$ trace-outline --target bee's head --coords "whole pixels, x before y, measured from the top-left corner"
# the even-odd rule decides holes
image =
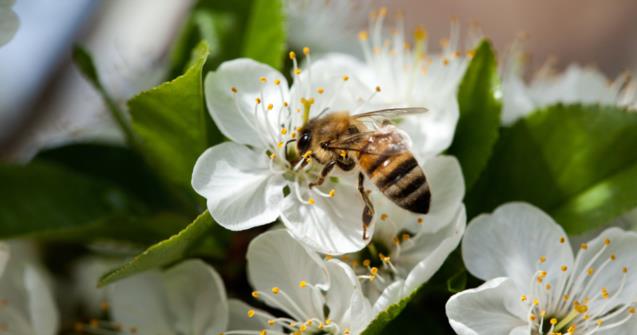
[[[299,137],[297,143],[297,147],[299,154],[303,155],[305,153],[310,149],[312,140],[312,133],[310,128],[306,126],[304,127],[303,127],[299,133]]]

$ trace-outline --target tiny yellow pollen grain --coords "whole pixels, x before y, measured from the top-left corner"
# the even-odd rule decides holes
[[[310,205],[314,205],[315,203],[315,202],[314,198],[309,198],[308,200],[308,204]]]
[[[234,86],[231,87],[231,92],[236,94],[238,91],[238,89]]]
[[[319,94],[323,94],[325,91],[325,89],[321,87],[320,86],[317,90],[318,95]]]
[[[343,81],[348,81],[349,80],[349,76],[348,75],[344,75],[342,78]]]
[[[276,324],[276,320],[272,319],[268,320],[268,325],[271,326],[275,325]]]
[[[540,256],[539,261],[541,263],[545,263],[546,261],[546,257],[544,256]]]
[[[256,104],[260,104],[261,103],[261,99],[257,97],[255,100],[256,102]]]
[[[550,283],[547,283],[545,287],[546,290],[550,290],[552,287]]]
[[[611,261],[615,261],[616,259],[616,253],[615,255],[614,253],[610,255],[610,259]]]
[[[283,102],[284,107],[288,107],[289,105],[290,104],[286,101]]]
[[[279,293],[280,292],[280,288],[276,287],[273,287],[271,290],[274,295],[275,293],[275,295]]]
[[[277,144],[278,149],[279,148],[283,147],[284,143],[283,141],[279,141]]]
[[[521,299],[522,302],[526,302],[527,300],[527,296],[526,295],[522,295],[520,299]]]
[[[285,127],[284,126],[281,130],[281,134],[284,135],[286,135],[288,132],[287,128]]]
[[[562,272],[566,272],[568,269],[569,268],[565,265],[562,265],[560,268]]]
[[[628,267],[623,267],[622,270],[623,273],[627,273],[628,271]]]
[[[604,245],[608,246],[609,245],[611,244],[611,240],[607,238],[607,239],[604,240]]]
[[[589,249],[588,248],[588,244],[586,243],[581,243],[580,245],[580,249],[585,250]]]
[[[545,317],[547,313],[546,310],[542,310],[541,309],[540,314],[541,317]]]
[[[295,68],[297,69],[294,69],[294,73],[295,75],[299,75],[301,74],[301,70],[299,68]]]
[[[310,52],[310,48],[308,47],[304,47],[303,50],[304,55],[308,55]]]
[[[566,240],[565,237],[560,237],[560,241],[559,239],[560,244],[564,244]]]
[[[267,78],[265,76],[261,76],[260,78],[259,76],[259,80],[261,83],[265,83],[267,82]]]
[[[273,108],[273,104],[268,104],[267,107],[268,110],[272,110]]]
[[[307,286],[307,282],[303,280],[302,279],[299,283],[299,287],[301,288],[305,288]]]
[[[289,58],[292,60],[296,59],[296,55],[294,51],[290,51],[289,54]]]
[[[277,157],[275,153],[271,153],[269,157],[270,157],[271,160],[273,160]]]
[[[537,298],[533,300],[533,305],[537,306],[538,304],[539,306],[539,298],[538,300]]]
[[[594,268],[590,267],[592,268],[588,268],[587,271],[588,276],[592,276],[594,272]]]
[[[343,332],[344,335],[350,335],[351,333],[350,329],[349,328],[345,328]]]
[[[566,294],[563,296],[563,300],[566,301],[570,300],[569,299],[569,295],[567,294]]]
[[[381,87],[380,86],[376,86],[375,89],[376,92],[381,92]]]
[[[279,79],[275,79],[274,82],[274,83],[276,86],[280,85],[281,81]]]
[[[329,197],[332,198],[335,196],[336,189],[335,191],[335,189],[331,189],[328,194]]]
[[[250,318],[254,317],[255,313],[256,312],[252,309],[251,309],[249,310],[248,310],[247,314],[249,318]]]
[[[597,325],[600,326],[603,324],[603,320],[601,319],[597,319],[599,320],[596,320]]]
[[[307,330],[307,326],[305,324],[301,324],[299,328],[300,331],[303,332]]]
[[[327,325],[331,324],[331,319],[326,319],[325,322],[326,326]]]
[[[588,310],[588,306],[584,304],[580,304],[576,303],[574,308],[575,310],[576,311],[581,314],[584,313],[586,313]]]
[[[359,40],[363,41],[367,41],[368,39],[368,32],[366,31],[360,31],[358,34],[358,36]]]

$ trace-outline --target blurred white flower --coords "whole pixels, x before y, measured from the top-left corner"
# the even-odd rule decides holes
[[[637,319],[635,315],[637,299],[637,272],[630,268],[637,262],[637,233],[610,228],[588,243],[580,244],[576,258],[564,230],[546,214],[537,208],[524,203],[510,203],[497,208],[493,214],[479,216],[469,224],[462,243],[463,258],[468,270],[475,276],[486,281],[482,286],[456,294],[447,302],[447,313],[452,327],[460,334],[569,334],[637,334]]]
[[[278,229],[264,233],[255,238],[250,244],[247,255],[249,280],[254,289],[252,296],[272,307],[287,313],[288,317],[280,317],[274,318],[252,310],[246,312],[250,315],[268,322],[272,325],[279,325],[293,333],[322,334],[360,334],[367,326],[372,318],[372,307],[363,295],[355,274],[347,264],[334,259],[327,261],[322,260],[319,255],[297,242],[287,231]],[[247,334],[240,331],[229,331],[224,334]]]
[[[163,272],[153,271],[137,275],[117,282],[108,287],[108,297],[111,307],[110,311],[113,321],[122,332],[143,335],[168,334],[214,335],[222,333],[227,329],[238,327],[251,330],[253,334],[269,326],[257,319],[246,322],[243,316],[248,306],[237,300],[228,300],[222,280],[213,268],[198,260],[189,260],[181,263]],[[268,315],[260,310],[259,314]],[[106,324],[105,328],[114,326]]]
[[[356,44],[356,34],[366,23],[368,13],[372,5],[372,0],[285,0],[285,9],[287,17],[287,23],[288,41],[291,48],[299,50],[304,47],[309,46],[317,53],[336,52],[346,52],[352,54],[360,54],[360,50]]]
[[[421,115],[400,121],[400,128],[409,134],[414,144],[412,151],[421,164],[426,160],[444,151],[452,142],[459,115],[459,107],[457,101],[457,90],[469,62],[473,54],[471,49],[475,47],[482,35],[477,28],[471,28],[462,46],[460,26],[456,20],[452,21],[450,36],[440,41],[442,49],[436,52],[429,51],[427,32],[422,28],[415,29],[411,44],[405,31],[401,16],[398,16],[396,25],[386,32],[387,9],[383,8],[371,14],[368,29],[358,33],[364,56],[363,63],[353,58],[340,55],[326,55],[324,60],[334,63],[334,67],[350,68],[353,75],[371,90],[379,92],[369,104],[377,109],[391,107],[426,107],[429,111]],[[463,54],[462,49],[470,50]]]
[[[14,242],[10,244],[0,243],[0,333],[23,335],[54,335],[58,333],[59,323],[59,315],[48,280],[44,271],[23,244]]]
[[[4,45],[10,41],[15,34],[19,26],[19,21],[18,17],[14,11],[13,11],[12,7],[16,0],[0,0],[0,47]]]
[[[344,260],[351,260],[354,269],[362,280],[363,290],[366,296],[374,305],[374,311],[378,313],[411,294],[432,277],[450,253],[458,246],[466,225],[466,213],[462,202],[465,190],[461,169],[457,160],[449,156],[441,156],[428,161],[423,167],[427,174],[433,196],[430,212],[425,215],[416,215],[397,206],[381,195],[373,199],[378,205],[379,221],[371,243],[359,253],[345,256]]]
[[[205,90],[208,109],[216,125],[232,142],[222,143],[207,150],[199,158],[194,168],[192,182],[194,189],[207,199],[207,206],[215,221],[230,230],[242,230],[270,223],[279,217],[293,236],[319,252],[330,254],[341,254],[362,249],[368,241],[364,240],[361,219],[364,203],[356,188],[353,174],[336,170],[323,185],[310,188],[309,183],[316,181],[322,167],[313,163],[310,154],[301,157],[287,150],[289,140],[294,142],[305,119],[313,117],[324,111],[348,110],[354,113],[361,109],[355,105],[368,92],[360,88],[345,72],[335,75],[339,70],[324,61],[309,65],[302,70],[296,66],[296,56],[291,52],[294,63],[294,84],[289,88],[285,76],[268,66],[244,58],[223,63],[218,70],[207,75],[205,82]],[[371,225],[368,234],[374,233]]]
[[[637,83],[626,73],[613,80],[606,78],[604,74],[592,67],[582,67],[572,63],[563,73],[558,73],[552,68],[552,63],[548,62],[536,74],[528,84],[523,78],[524,74],[524,65],[526,57],[522,49],[520,41],[516,41],[512,46],[505,60],[502,70],[502,84],[503,100],[502,121],[503,125],[511,125],[520,118],[524,117],[536,109],[560,102],[565,103],[574,103],[614,105],[637,109]]]

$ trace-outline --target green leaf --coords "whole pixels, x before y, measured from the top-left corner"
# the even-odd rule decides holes
[[[564,105],[558,104],[536,111],[503,131],[486,170],[473,191],[468,194],[467,203],[472,214],[493,210],[496,206],[509,201],[527,201],[545,210],[571,234],[582,233],[606,223],[637,205],[637,114],[618,107],[591,105]]]
[[[500,82],[495,55],[488,40],[483,40],[477,48],[474,56],[466,71],[459,87],[458,96],[460,115],[453,142],[448,152],[458,158],[462,167],[466,186],[469,191],[486,165],[498,136],[500,121],[501,101]]]
[[[73,47],[72,56],[73,60],[80,71],[93,86],[99,90],[102,90],[102,86],[96,69],[92,58],[87,50],[80,46],[78,45]]]
[[[2,183],[0,195],[0,239],[29,235],[41,237],[57,234],[62,235],[81,230],[102,220],[120,218],[142,214],[146,211],[138,199],[111,183],[87,177],[52,163],[34,162],[27,166],[0,166],[0,179]]]
[[[372,335],[381,334],[386,325],[399,315],[402,311],[407,305],[409,301],[413,299],[416,295],[418,291],[414,291],[410,296],[404,298],[397,303],[392,305],[384,311],[380,312],[372,322],[368,326],[362,333],[364,335]]]
[[[286,46],[286,27],[284,10],[284,6],[282,0],[255,0],[252,9],[250,17],[247,23],[247,30],[243,42],[243,56],[248,57],[263,63],[268,64],[277,69],[281,69],[283,62],[283,56]]]
[[[102,287],[135,274],[156,268],[166,266],[184,259],[189,253],[205,236],[209,232],[213,225],[212,218],[206,210],[195,219],[192,223],[175,235],[167,239],[153,245],[140,254],[121,266],[105,274],[99,279],[98,286]]]
[[[191,191],[190,180],[193,166],[197,158],[207,148],[207,140],[202,88],[202,70],[208,54],[208,46],[203,42],[193,51],[193,63],[182,76],[141,93],[133,98],[128,102],[134,130],[142,141],[143,153],[152,167],[166,180],[184,190]]]

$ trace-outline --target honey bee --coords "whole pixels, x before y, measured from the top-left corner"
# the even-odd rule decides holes
[[[358,189],[364,201],[365,205],[362,215],[363,239],[368,239],[367,230],[374,215],[374,207],[369,197],[370,191],[364,189],[365,176],[388,198],[401,207],[412,212],[422,214],[428,213],[431,200],[430,188],[424,172],[409,149],[410,141],[406,134],[391,124],[390,120],[413,114],[423,113],[428,110],[424,108],[396,108],[379,110],[351,116],[348,112],[333,112],[312,118],[300,129],[297,144],[297,151],[304,157],[310,156],[324,167],[316,181],[310,183],[309,188],[321,185],[335,166],[346,172],[358,167]]]

